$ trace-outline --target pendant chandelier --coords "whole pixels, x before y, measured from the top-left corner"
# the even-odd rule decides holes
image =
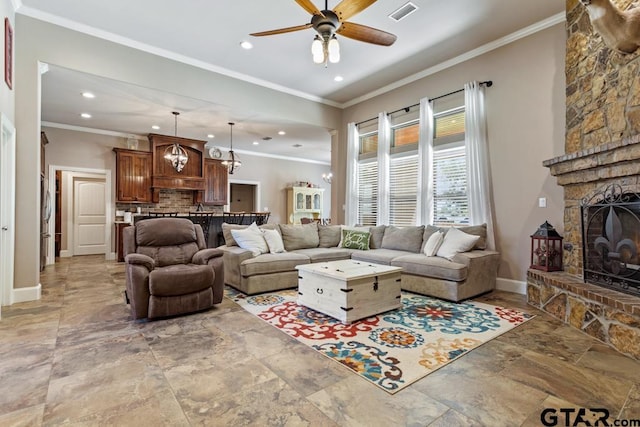
[[[181,172],[186,164],[188,160],[188,155],[185,149],[175,142],[166,148],[164,154],[164,158],[169,161],[172,166],[177,172]],[[171,113],[175,116],[175,137],[177,137],[177,118],[180,113],[175,111]]]
[[[235,123],[229,121],[230,129],[230,149],[228,153],[228,158],[221,163],[228,167],[229,174],[233,174],[235,169],[239,168],[243,163],[238,159],[233,150],[233,127]]]

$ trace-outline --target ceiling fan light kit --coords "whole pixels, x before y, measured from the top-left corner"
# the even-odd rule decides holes
[[[292,32],[312,28],[317,32],[311,46],[313,62],[317,64],[325,63],[325,68],[329,62],[336,63],[340,61],[340,48],[336,34],[359,41],[385,46],[390,46],[395,42],[396,36],[390,33],[370,27],[346,21],[348,19],[373,4],[377,0],[343,0],[332,10],[328,10],[328,1],[325,0],[325,10],[320,10],[309,0],[295,0],[299,5],[312,15],[311,22],[307,24],[250,34],[254,36],[265,36]]]

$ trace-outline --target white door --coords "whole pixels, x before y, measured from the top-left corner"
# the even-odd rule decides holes
[[[0,305],[10,305],[12,301],[11,296],[13,287],[14,271],[15,214],[15,128],[3,113],[0,118]]]
[[[74,185],[74,255],[104,254],[106,249],[106,217],[105,194],[105,180],[75,179]]]

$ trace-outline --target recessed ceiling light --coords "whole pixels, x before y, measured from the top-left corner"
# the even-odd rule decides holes
[[[259,143],[258,141],[254,141],[253,144],[254,145],[256,146],[260,144]]]
[[[213,138],[216,136],[212,134],[208,134],[207,137],[209,138]]]
[[[334,77],[334,81],[339,82],[343,81],[345,79],[342,76],[338,75]]]
[[[281,131],[278,132],[279,135],[285,135],[286,133],[286,132],[281,130]]]
[[[91,118],[92,117],[91,114],[87,113],[81,113],[81,117],[87,119]]]
[[[157,125],[154,125],[150,127],[155,130],[159,130],[161,128]]]
[[[246,50],[252,49],[253,47],[252,43],[251,43],[247,41],[242,41],[240,44],[241,47]]]
[[[84,92],[83,91],[82,96],[86,98],[91,99],[95,98],[95,95],[93,93],[89,92]]]

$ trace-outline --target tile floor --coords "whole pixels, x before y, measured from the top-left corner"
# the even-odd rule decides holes
[[[159,426],[207,425],[218,426],[252,425],[269,426],[539,426],[543,408],[607,408],[613,419],[640,419],[640,363],[624,357],[597,341],[526,305],[524,296],[495,291],[482,300],[535,313],[538,317],[473,351],[393,396],[383,391],[251,315],[229,300],[204,313],[147,323],[131,321],[122,294],[124,287],[124,265],[106,261],[96,255],[62,259],[42,273],[43,299],[2,308],[0,327],[0,426],[76,425]]]

